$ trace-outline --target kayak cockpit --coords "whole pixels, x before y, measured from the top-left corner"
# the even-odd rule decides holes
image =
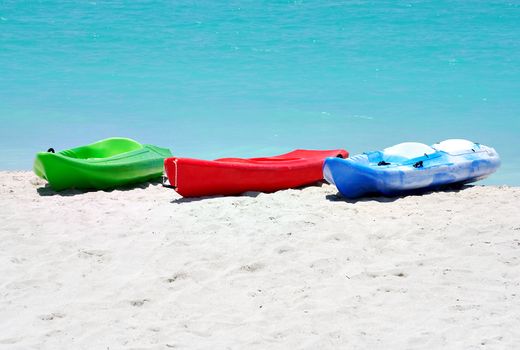
[[[58,152],[63,156],[76,159],[88,160],[103,159],[112,157],[121,154],[141,149],[143,146],[139,143],[133,140],[125,138],[111,138],[87,145]]]
[[[422,164],[419,162],[426,160],[436,158],[439,156],[438,151],[426,144],[414,142],[405,142],[386,148],[381,151],[368,152],[363,155],[367,157],[363,160],[359,159],[361,164],[365,163],[365,165],[373,167],[392,166],[397,166],[411,164]],[[350,160],[356,161],[355,156]]]

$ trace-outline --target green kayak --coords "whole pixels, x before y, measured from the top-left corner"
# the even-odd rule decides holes
[[[171,156],[170,150],[150,145],[143,145],[133,140],[126,138],[110,138],[87,145],[54,153],[53,148],[46,152],[38,152],[34,163],[34,173],[42,178],[47,180],[52,188],[57,191],[70,188],[85,189],[106,189],[145,181],[160,177],[162,173],[164,159]]]

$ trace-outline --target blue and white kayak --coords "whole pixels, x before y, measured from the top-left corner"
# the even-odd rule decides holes
[[[466,140],[460,139],[451,139],[429,146],[421,143],[409,142],[399,144],[380,151],[367,152],[347,159],[335,158],[327,158],[324,163],[323,170],[325,180],[336,186],[341,194],[348,198],[355,198],[369,194],[380,194],[390,196],[405,194],[410,191],[422,189],[430,190],[449,184],[473,182],[485,178],[497,170],[500,165],[500,159],[495,149]]]

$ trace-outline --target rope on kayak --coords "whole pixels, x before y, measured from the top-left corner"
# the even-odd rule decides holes
[[[420,162],[417,162],[414,164],[413,165],[414,168],[423,168],[423,161],[418,161]]]
[[[55,153],[54,147],[53,149],[52,147],[48,149],[47,152],[54,153]]]

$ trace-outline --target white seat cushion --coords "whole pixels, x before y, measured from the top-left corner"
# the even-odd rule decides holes
[[[412,142],[404,142],[406,143],[401,143],[383,150],[383,157],[385,161],[392,163],[397,163],[405,161],[411,159],[423,156],[432,154],[436,152],[433,148],[427,145],[422,143]]]
[[[432,146],[436,150],[445,152],[451,154],[459,154],[466,153],[470,151],[476,147],[474,143],[468,140],[462,139],[449,139],[444,141],[443,141]]]

